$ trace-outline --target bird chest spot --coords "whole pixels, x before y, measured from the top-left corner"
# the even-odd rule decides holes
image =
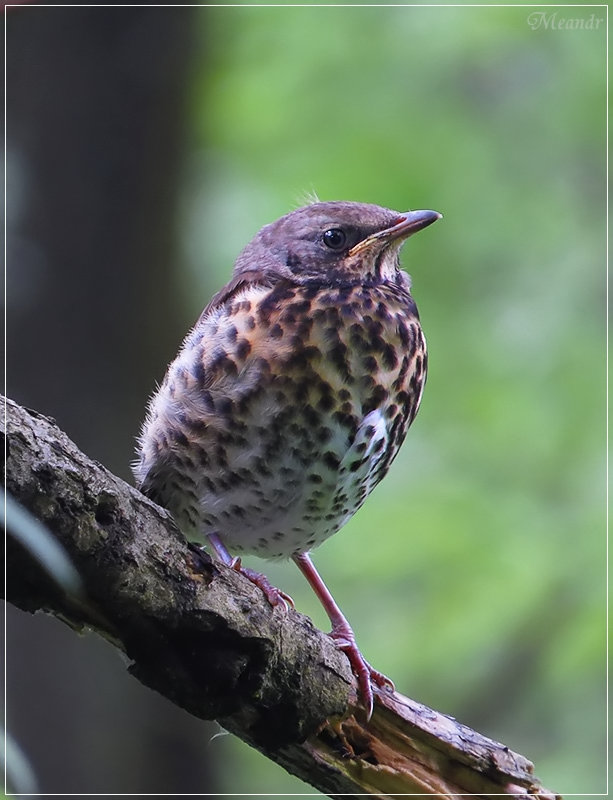
[[[236,355],[239,360],[244,361],[252,350],[252,345],[250,341],[246,338],[242,338],[237,342],[235,350]]]
[[[388,323],[392,319],[392,315],[388,307],[385,302],[379,301],[376,306],[375,313],[376,317],[384,323]]]
[[[372,411],[381,408],[389,396],[389,392],[383,385],[377,384],[369,397],[362,405],[362,412],[365,416]]]
[[[334,398],[330,392],[326,394],[322,394],[317,403],[317,407],[320,411],[324,412],[328,412],[332,410],[335,406],[335,402]]]
[[[398,364],[398,355],[395,347],[387,342],[384,347],[382,353],[382,362],[385,367],[390,371],[396,368]]]
[[[284,332],[282,326],[278,323],[276,323],[270,327],[269,334],[273,339],[279,339],[283,337]]]

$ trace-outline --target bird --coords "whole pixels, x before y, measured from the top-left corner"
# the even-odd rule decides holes
[[[400,268],[399,251],[407,239],[443,216],[434,210],[397,211],[364,202],[318,201],[294,210],[262,228],[238,256],[230,281],[212,298],[189,333],[150,400],[140,434],[133,469],[139,490],[169,511],[187,540],[206,545],[219,560],[239,571],[262,589],[272,606],[293,607],[291,596],[271,585],[266,576],[242,565],[244,553],[270,560],[293,560],[314,590],[331,622],[330,636],[347,656],[357,680],[359,700],[368,720],[373,712],[373,686],[393,689],[393,682],[366,662],[356,642],[355,633],[313,564],[310,552],[342,528],[387,473],[420,406],[427,372],[427,349],[408,274]]]

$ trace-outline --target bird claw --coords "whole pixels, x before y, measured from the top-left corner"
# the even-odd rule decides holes
[[[382,673],[375,669],[367,662],[365,662],[370,672],[370,680],[380,688],[390,692],[395,692],[395,685],[392,680]]]
[[[395,690],[393,682],[383,674],[372,667],[363,657],[357,645],[352,631],[341,629],[333,629],[330,635],[339,649],[347,655],[353,672],[358,680],[358,695],[365,709],[367,722],[371,719],[374,708],[374,695],[372,685],[391,691]]]
[[[241,561],[240,557],[234,557],[230,564],[231,568],[243,575],[261,590],[264,594],[272,607],[281,606],[286,613],[291,608],[295,608],[294,602],[290,595],[273,586],[263,574],[248,568],[243,567]]]

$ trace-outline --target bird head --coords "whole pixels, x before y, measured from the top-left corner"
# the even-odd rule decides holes
[[[407,238],[441,218],[441,214],[431,210],[399,212],[375,205],[350,202],[317,202],[295,210],[261,229],[240,255],[235,266],[235,275],[255,269],[268,270],[299,283],[320,280],[332,283],[379,281],[393,278],[399,268],[399,250]]]

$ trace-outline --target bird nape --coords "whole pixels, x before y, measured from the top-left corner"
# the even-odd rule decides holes
[[[296,210],[261,229],[237,259],[231,280],[208,304],[172,362],[158,391],[151,398],[139,441],[138,459],[134,471],[140,490],[170,511],[187,539],[206,542],[220,560],[243,573],[263,590],[271,604],[291,604],[291,597],[272,586],[264,576],[246,568],[231,553],[253,554],[265,559],[292,558],[317,594],[332,623],[331,637],[349,657],[367,717],[373,713],[373,684],[392,686],[391,681],[371,667],[362,656],[350,626],[311,561],[310,551],[339,530],[355,513],[388,470],[418,410],[426,377],[426,346],[408,275],[399,268],[399,251],[406,238],[442,217],[431,209],[401,213],[374,205],[349,202],[318,202]]]

